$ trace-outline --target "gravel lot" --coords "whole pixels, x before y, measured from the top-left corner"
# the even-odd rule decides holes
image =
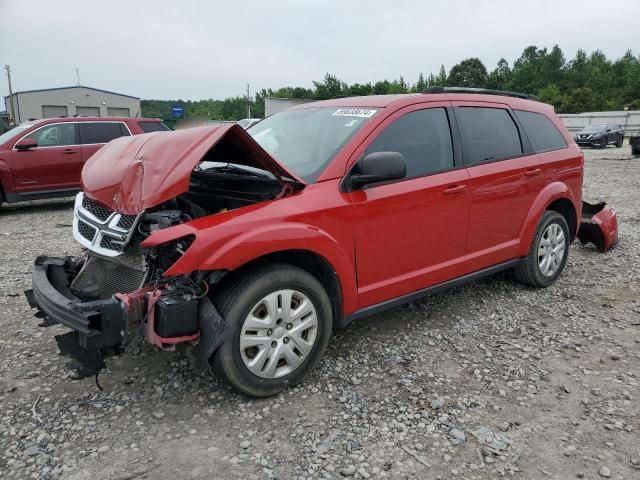
[[[0,431],[0,478],[128,479],[299,478],[401,478],[632,479],[640,479],[640,201],[640,159],[633,159],[627,144],[621,149],[587,150],[585,199],[607,199],[619,212],[621,243],[606,255],[573,243],[565,272],[556,285],[545,290],[526,289],[505,273],[358,322],[335,336],[321,365],[305,383],[277,397],[258,401],[242,397],[207,372],[194,372],[182,354],[158,352],[146,344],[137,344],[129,354],[110,360],[98,379],[104,391],[99,390],[93,377],[75,380],[58,354],[53,335],[65,331],[60,327],[40,328],[21,293],[30,286],[30,267],[37,254],[80,254],[71,234],[72,200],[66,200],[7,206],[0,213]],[[499,434],[493,449],[477,440],[481,428]]]

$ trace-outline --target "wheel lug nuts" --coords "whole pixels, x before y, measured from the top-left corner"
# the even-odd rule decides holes
[[[288,337],[284,337],[283,342],[286,343],[284,344],[289,343],[289,339]]]
[[[267,332],[267,335],[272,335],[272,331],[270,328]]]
[[[289,322],[286,326],[286,329],[289,330],[292,328],[292,324],[290,323]]]

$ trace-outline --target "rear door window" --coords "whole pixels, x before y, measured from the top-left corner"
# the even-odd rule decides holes
[[[137,123],[143,131],[143,132],[148,133],[158,131],[167,131],[171,130],[162,122],[148,121],[141,121]]]
[[[532,145],[535,152],[542,152],[566,148],[567,143],[562,134],[548,117],[543,114],[533,112],[518,110],[514,111]]]
[[[465,163],[470,165],[522,156],[522,145],[517,126],[507,110],[500,108],[474,107],[456,107],[456,116],[463,145],[463,156]]]
[[[450,129],[447,114],[444,108],[439,107],[415,111],[408,113],[391,123],[372,143],[367,149],[366,153],[389,151],[402,153],[406,166],[406,177],[416,177],[451,169],[454,165],[452,142]]]
[[[106,143],[116,138],[123,136],[129,136],[130,134],[126,126],[121,122],[82,122],[79,124],[80,134],[80,139],[82,144],[97,144]]]

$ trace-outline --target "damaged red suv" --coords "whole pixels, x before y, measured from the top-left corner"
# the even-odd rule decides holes
[[[75,201],[73,236],[86,249],[82,257],[38,257],[28,298],[48,324],[59,322],[72,330],[56,338],[61,349],[89,369],[100,367],[103,356],[121,352],[132,336],[139,333],[161,350],[191,345],[195,365],[205,366],[211,361],[218,372],[240,391],[253,396],[269,396],[301,381],[321,359],[332,332],[353,320],[506,269],[513,269],[518,280],[534,287],[549,287],[562,272],[581,217],[582,153],[550,106],[521,93],[455,89],[433,89],[421,94],[343,98],[304,105],[275,114],[246,131],[234,124],[120,138],[110,143],[89,159],[82,172],[83,190]]]

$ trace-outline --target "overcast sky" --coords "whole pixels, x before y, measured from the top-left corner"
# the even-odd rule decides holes
[[[619,58],[629,48],[640,54],[640,1],[564,0],[462,0],[445,2],[410,0],[357,1],[339,0],[202,1],[188,0],[0,0],[0,65],[11,64],[14,91],[76,85],[75,67],[79,68],[81,84],[145,98],[178,99],[221,98],[243,94],[248,82],[252,90],[285,86],[309,86],[328,72],[351,84],[403,77],[413,83],[420,72],[436,72],[443,63],[447,69],[467,57],[479,57],[491,71],[501,56],[512,64],[526,46],[552,47],[557,42],[570,59],[578,48],[602,50],[608,57]],[[0,80],[0,96],[9,94],[5,75]]]

